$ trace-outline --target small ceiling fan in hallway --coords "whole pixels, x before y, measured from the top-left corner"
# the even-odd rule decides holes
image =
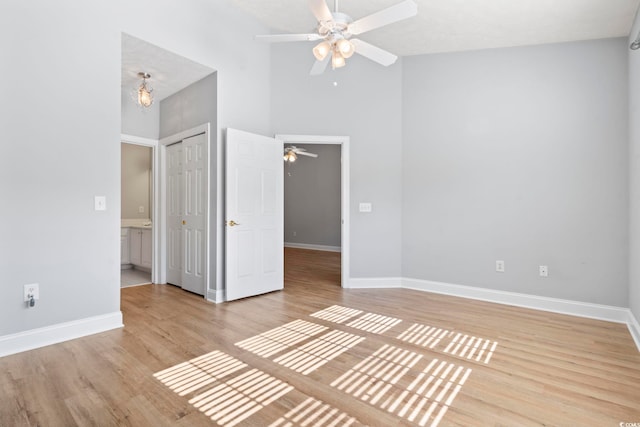
[[[339,12],[338,7],[338,0],[334,0],[334,12],[330,10],[325,0],[308,0],[310,8],[319,23],[315,33],[303,34],[292,34],[262,35],[256,36],[256,40],[271,42],[320,41],[312,50],[316,60],[311,70],[310,75],[318,75],[324,72],[330,61],[333,69],[343,67],[347,61],[355,52],[386,67],[397,61],[397,56],[385,50],[359,39],[352,37],[417,15],[417,6],[414,0],[405,0],[395,5],[354,21],[349,15]]]
[[[296,161],[298,155],[301,155],[316,158],[319,156],[316,154],[307,152],[307,150],[303,148],[299,148],[294,146],[284,147],[284,154],[283,159],[284,157],[285,162],[291,163]]]

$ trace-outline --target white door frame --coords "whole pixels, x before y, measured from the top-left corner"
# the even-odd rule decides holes
[[[153,187],[152,194],[153,202],[151,207],[152,211],[152,258],[151,279],[152,283],[159,283],[160,263],[160,254],[158,245],[159,243],[159,228],[157,223],[159,211],[159,205],[160,201],[159,192],[159,183],[160,169],[159,165],[158,140],[126,134],[121,134],[121,143],[150,147],[152,150],[152,173]]]
[[[285,144],[329,144],[341,146],[341,217],[342,221],[341,232],[341,286],[345,288],[349,287],[349,277],[350,272],[349,268],[350,242],[350,200],[349,187],[350,169],[349,148],[350,138],[346,136],[297,135],[293,134],[276,134],[275,138],[281,140]]]
[[[158,235],[157,244],[153,245],[157,249],[158,257],[158,283],[166,283],[167,250],[166,245],[167,240],[166,229],[167,218],[166,205],[166,195],[167,185],[165,173],[166,169],[166,150],[168,145],[180,142],[186,138],[205,133],[207,137],[207,152],[210,153],[211,145],[211,141],[210,122],[164,138],[160,139],[158,143],[158,183],[157,190],[158,196],[153,206],[157,205],[158,212],[157,219],[157,228],[154,221],[154,229],[157,229]],[[210,210],[211,202],[210,197],[211,157],[207,153],[207,162],[206,194],[208,195],[206,220],[205,229],[206,246],[205,267],[205,293],[204,298],[207,298],[208,291],[210,288],[210,238],[209,234],[211,219]]]

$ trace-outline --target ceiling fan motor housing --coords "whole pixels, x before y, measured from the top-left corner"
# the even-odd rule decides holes
[[[348,32],[348,26],[354,21],[351,17],[343,13],[337,12],[332,12],[333,20],[328,22],[320,22],[317,31],[323,37],[328,40],[336,40],[342,38],[347,39],[351,37],[351,33]]]

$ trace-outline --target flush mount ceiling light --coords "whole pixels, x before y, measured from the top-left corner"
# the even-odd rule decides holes
[[[146,108],[150,107],[153,103],[153,90],[147,81],[151,76],[149,73],[139,72],[137,76],[143,79],[139,87],[137,88],[136,97],[137,104],[142,107]]]
[[[313,49],[313,53],[317,61],[311,69],[311,75],[322,74],[330,61],[333,69],[345,66],[347,59],[357,53],[382,65],[387,66],[392,64],[397,60],[397,56],[378,47],[358,39],[351,39],[352,36],[361,34],[383,26],[409,18],[417,14],[417,6],[414,0],[405,0],[395,5],[354,21],[351,17],[343,13],[338,12],[338,0],[334,0],[334,12],[330,10],[325,0],[308,0],[309,6],[318,22],[316,33],[300,34],[256,35],[257,40],[269,42],[312,41],[321,41]]]

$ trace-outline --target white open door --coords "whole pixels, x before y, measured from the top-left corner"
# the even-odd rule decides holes
[[[225,205],[226,231],[225,265],[226,275],[226,300],[233,300],[283,289],[284,283],[283,235],[284,219],[283,194],[283,143],[278,140],[233,129],[227,129],[226,138],[226,201]]]

